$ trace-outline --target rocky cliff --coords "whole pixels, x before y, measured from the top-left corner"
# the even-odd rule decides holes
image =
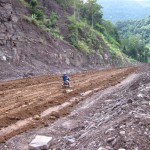
[[[104,42],[100,41],[102,44],[104,50],[102,55],[96,53],[88,54],[83,53],[72,46],[65,40],[65,36],[67,39],[67,30],[65,26],[67,24],[65,15],[70,12],[66,12],[53,0],[49,1],[43,0],[38,1],[44,8],[45,14],[49,14],[53,11],[57,12],[58,16],[58,21],[57,25],[59,26],[62,35],[64,36],[64,40],[56,40],[48,33],[39,28],[32,23],[26,21],[23,18],[24,15],[29,15],[31,14],[30,10],[23,5],[19,0],[0,0],[0,79],[14,78],[19,77],[31,75],[36,75],[52,73],[60,73],[64,71],[68,70],[73,72],[78,70],[98,68],[112,64],[112,60],[108,48]]]

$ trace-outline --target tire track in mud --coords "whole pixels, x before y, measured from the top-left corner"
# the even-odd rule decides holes
[[[58,106],[64,103],[73,97],[79,96],[81,93],[98,88],[100,90],[104,89],[110,86],[112,86],[118,83],[128,75],[135,71],[137,68],[124,68],[122,69],[114,69],[101,71],[87,72],[80,73],[76,74],[72,74],[70,75],[72,86],[73,84],[72,92],[68,93],[65,93],[61,86],[61,77],[57,75],[58,76],[48,76],[36,77],[27,79],[23,79],[12,81],[5,82],[0,84],[0,134],[2,129],[16,123],[17,121],[26,119],[40,114],[45,110],[51,107]],[[2,137],[0,140],[0,142],[4,141],[9,138],[17,134],[25,131],[29,129],[37,126],[43,124],[43,120],[40,119],[35,121],[29,125],[23,127],[17,131],[12,132],[8,135],[1,135]],[[69,107],[63,111],[57,113],[58,117],[51,119],[54,120],[60,117],[69,112],[70,108]],[[49,117],[44,119],[49,120]]]

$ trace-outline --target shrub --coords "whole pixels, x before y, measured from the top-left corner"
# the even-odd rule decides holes
[[[57,25],[56,24],[58,18],[57,13],[53,12],[52,12],[48,21],[46,24],[47,27],[49,28],[53,28]]]
[[[34,10],[33,8],[32,14],[36,15],[36,19],[39,20],[43,20],[44,16],[44,14],[42,10],[35,8]]]
[[[78,43],[76,47],[80,50],[85,53],[89,53],[90,51],[89,52],[89,47],[87,46],[85,42],[81,41],[78,41]]]
[[[102,33],[106,32],[106,31],[105,27],[97,23],[95,26],[95,29],[100,32]]]
[[[70,44],[76,47],[78,43],[78,32],[72,32],[69,37]]]
[[[63,40],[63,38],[60,34],[60,30],[57,28],[55,29],[51,29],[50,31],[52,35],[55,39],[58,39]]]
[[[34,9],[35,9],[35,8],[37,5],[37,0],[31,0],[30,3],[31,8]]]
[[[32,14],[31,17],[33,19],[37,19],[37,15],[36,14]]]

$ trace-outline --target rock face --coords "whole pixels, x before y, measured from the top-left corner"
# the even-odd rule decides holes
[[[37,27],[35,25],[24,20],[24,15],[30,15],[30,10],[24,7],[19,0],[0,0],[0,79],[3,79],[23,76],[27,74],[37,75],[40,74],[53,73],[57,73],[61,72],[65,70],[74,71],[83,69],[88,68],[93,68],[111,64],[111,59],[108,52],[102,56],[96,54],[92,54],[88,55],[82,53],[73,47],[67,42],[63,41],[55,40],[51,37],[51,35],[43,31]],[[49,3],[44,3],[45,1],[40,2],[47,7],[55,4],[56,11],[61,10],[60,13],[62,13],[60,6],[53,0]],[[61,31],[64,31],[64,28],[62,26]],[[107,52],[108,51],[106,46],[105,48]]]

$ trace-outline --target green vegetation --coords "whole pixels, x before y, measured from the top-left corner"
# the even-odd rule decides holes
[[[31,0],[30,3],[30,7],[31,5],[32,9],[36,9],[37,4],[37,0]]]
[[[104,45],[102,45],[102,43],[106,43],[109,48],[112,55],[114,59],[119,58],[119,59],[125,57],[121,51],[119,50],[120,46],[120,41],[116,28],[111,22],[103,20],[102,17],[103,13],[101,12],[102,7],[96,3],[96,0],[89,0],[85,3],[83,3],[83,2],[79,0],[75,2],[73,6],[75,7],[73,16],[69,17],[68,18],[68,27],[70,32],[69,39],[70,43],[77,48],[83,52],[88,53],[97,53],[102,54]],[[102,41],[104,42],[99,42]]]
[[[116,29],[114,25],[110,22],[102,19],[103,15],[102,10],[102,6],[98,4],[96,0],[87,0],[84,4],[83,0],[55,0],[62,8],[66,10],[69,8],[73,12],[71,16],[68,16],[68,27],[69,31],[68,38],[69,43],[84,53],[95,53],[99,55],[102,55],[105,50],[109,49],[112,56],[112,58],[117,59],[123,61],[125,56],[120,50],[121,45],[119,37]],[[45,15],[44,16],[44,12],[38,5],[38,1],[36,0],[24,0],[27,2],[32,13],[31,16],[24,16],[24,19],[32,23],[41,28],[47,32],[51,33],[52,36],[57,39],[63,39],[58,28],[57,27],[56,23],[57,25],[58,16],[56,12],[51,12],[51,13],[49,17]]]
[[[65,9],[67,10],[68,7],[70,7],[70,5],[74,3],[74,0],[54,0]]]
[[[101,45],[99,41],[100,36],[98,35],[96,31],[92,29],[90,25],[89,26],[86,22],[80,21],[76,21],[74,18],[74,16],[72,16],[67,19],[69,19],[69,23],[68,25],[70,33],[69,38],[71,44],[83,52],[90,53],[94,51],[100,51],[98,52],[102,51]]]
[[[117,28],[119,33],[122,40],[122,51],[126,54],[139,61],[144,62],[149,62],[150,60],[150,17],[140,20],[131,20],[123,22],[118,22],[116,25]]]
[[[44,14],[43,10],[38,8],[38,4],[37,0],[27,0],[23,2],[29,3],[28,4],[28,5],[30,8],[32,12],[31,16],[24,16],[23,19],[34,24],[39,27],[45,31],[50,33],[55,39],[61,39],[62,41],[63,37],[60,35],[60,31],[56,26],[56,25],[58,18],[57,14],[55,12],[51,12],[50,16],[49,17],[45,15]]]

